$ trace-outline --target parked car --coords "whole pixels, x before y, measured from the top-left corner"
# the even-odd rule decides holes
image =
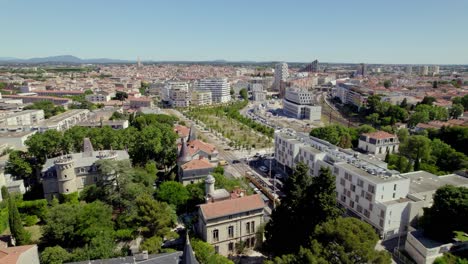
[[[269,169],[265,166],[260,166],[259,169],[263,172],[267,172],[268,170]]]

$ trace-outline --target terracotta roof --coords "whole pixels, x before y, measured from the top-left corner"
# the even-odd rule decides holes
[[[19,259],[21,255],[22,254],[31,249],[34,247],[38,247],[35,245],[27,245],[23,246],[11,247],[8,248],[0,249],[0,263],[5,264],[17,264]]]
[[[216,148],[215,146],[204,142],[200,140],[193,140],[189,142],[188,141],[187,145],[189,149],[190,154],[193,155],[199,150],[200,150],[208,154],[217,152]]]
[[[205,219],[207,220],[229,215],[245,212],[258,209],[262,209],[265,205],[264,202],[259,194],[254,195],[246,196],[240,198],[220,201],[211,203],[204,204],[200,205],[200,209]]]
[[[370,138],[379,139],[393,138],[397,136],[384,131],[377,131],[375,132],[369,133],[365,133],[362,135],[367,136]]]
[[[189,135],[190,129],[188,127],[181,125],[175,125],[174,129],[174,133],[175,131],[179,136],[180,137],[187,137]]]
[[[183,165],[182,164],[182,169],[185,170],[191,170],[208,168],[212,168],[214,167],[207,159],[201,158],[203,159],[195,159],[188,162]]]

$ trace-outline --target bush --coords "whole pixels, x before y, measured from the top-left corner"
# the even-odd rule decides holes
[[[17,206],[20,213],[25,215],[36,216],[37,216],[38,219],[43,220],[47,212],[47,200],[43,199],[38,200],[26,201],[17,202]]]
[[[115,232],[115,236],[117,240],[126,241],[132,240],[133,238],[133,230],[129,229],[120,229]]]
[[[161,237],[157,236],[153,236],[153,237],[147,239],[141,244],[140,249],[141,250],[147,250],[149,254],[152,254],[159,253],[161,249],[163,242]]]
[[[23,220],[25,226],[32,226],[36,224],[39,220],[37,216],[35,215],[26,215]]]
[[[7,208],[3,208],[0,212],[0,233],[1,233],[8,228],[8,212]]]

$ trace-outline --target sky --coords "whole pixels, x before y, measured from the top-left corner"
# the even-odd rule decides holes
[[[156,60],[184,60],[197,61],[204,60],[309,62],[317,59],[322,62],[413,64],[468,64],[468,0],[281,0],[125,0],[0,0],[1,20],[0,57],[28,58],[61,55],[72,55],[82,58],[98,58]]]

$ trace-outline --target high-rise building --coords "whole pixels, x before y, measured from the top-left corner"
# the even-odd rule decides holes
[[[230,101],[231,100],[230,91],[230,85],[227,79],[228,78],[206,78],[208,79],[203,79],[199,80],[195,87],[195,90],[203,92],[210,91],[212,95],[211,95],[213,104],[214,103],[225,103]]]
[[[407,75],[411,75],[412,73],[412,65],[407,65],[405,68],[405,72]]]
[[[189,106],[190,102],[190,94],[188,84],[185,82],[169,82],[165,84],[165,85],[161,90],[161,100],[167,103],[168,105],[176,107],[185,107]]]
[[[440,67],[438,65],[434,65],[432,68],[432,72],[434,75],[438,75],[440,72]]]
[[[274,89],[279,91],[281,86],[281,83],[286,81],[289,77],[289,75],[288,64],[283,62],[275,65],[274,83],[273,87]]]
[[[318,60],[314,60],[313,62],[307,65],[299,71],[302,72],[319,72],[319,64]]]
[[[428,73],[429,69],[427,65],[423,65],[425,66],[421,66],[419,67],[419,71],[420,75],[421,75],[425,76],[429,74]]]
[[[367,76],[367,65],[364,63],[360,63],[358,67],[357,74],[363,76]]]

